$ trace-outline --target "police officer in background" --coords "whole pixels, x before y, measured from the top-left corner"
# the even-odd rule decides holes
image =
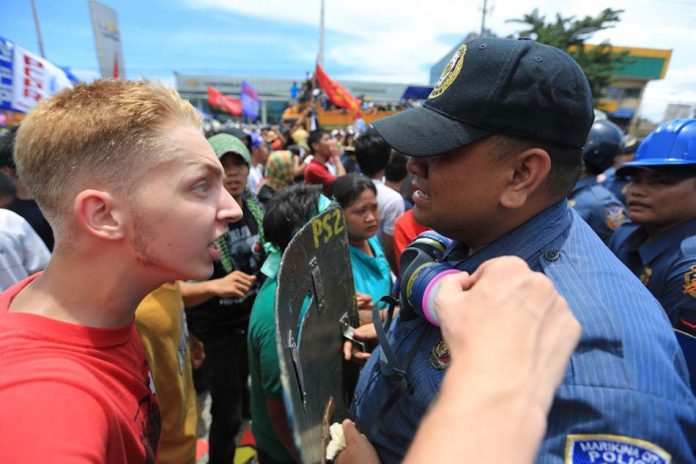
[[[606,188],[597,182],[597,176],[613,165],[615,158],[623,151],[623,135],[619,127],[610,121],[606,120],[599,120],[594,122],[583,150],[583,173],[570,194],[568,202],[606,244],[614,231],[626,221],[625,209],[622,203]]]
[[[616,177],[616,169],[622,164],[626,162],[632,161],[640,144],[640,139],[631,135],[625,135],[623,138],[623,152],[615,160],[614,165],[609,168],[597,178],[599,183],[605,187],[615,195],[624,206],[626,205],[625,190],[629,181],[627,177]]]
[[[581,167],[582,149],[593,121],[592,96],[584,73],[568,54],[556,48],[526,40],[483,38],[464,43],[450,60],[426,102],[419,108],[374,122],[374,126],[393,148],[411,157],[407,167],[414,176],[414,218],[454,241],[439,259],[442,267],[473,273],[487,260],[504,255],[521,257],[533,271],[543,272],[566,300],[583,329],[580,342],[571,360],[548,416],[548,428],[536,459],[539,463],[592,462],[605,453],[617,463],[643,456],[649,462],[694,462],[693,450],[696,446],[696,402],[689,388],[684,358],[660,306],[635,276],[621,264],[583,220],[568,205],[566,199],[576,182]],[[352,417],[385,463],[401,462],[426,411],[437,394],[451,358],[441,332],[417,307],[433,288],[413,285],[410,290],[422,292],[424,298],[402,299],[400,315],[388,334],[387,343],[376,349],[361,373],[351,408]],[[416,260],[400,270],[403,283],[429,266]]]
[[[623,225],[612,235],[609,246],[619,258],[647,287],[664,308],[674,328],[685,355],[690,372],[692,389],[696,390],[696,119],[676,119],[660,126],[643,141],[633,161],[624,163],[616,173],[620,176],[631,176],[626,191],[628,214],[632,222]]]

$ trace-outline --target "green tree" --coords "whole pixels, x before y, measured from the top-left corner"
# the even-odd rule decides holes
[[[613,82],[613,75],[616,70],[631,62],[627,51],[617,51],[607,42],[592,46],[586,46],[586,41],[596,32],[614,27],[620,20],[620,16],[623,11],[606,8],[597,17],[587,16],[579,20],[572,16],[563,18],[560,14],[556,15],[555,22],[546,22],[546,17],[540,15],[537,9],[519,19],[512,19],[507,21],[522,24],[528,26],[517,33],[517,37],[529,37],[539,42],[554,46],[567,51],[578,63],[584,71],[588,79],[595,102],[602,96],[602,91]]]

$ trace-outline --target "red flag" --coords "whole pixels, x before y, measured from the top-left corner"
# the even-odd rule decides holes
[[[111,76],[115,79],[119,79],[120,75],[119,68],[118,54],[116,53],[115,52],[114,59],[113,76]]]
[[[217,90],[212,86],[208,86],[208,100],[211,105],[219,108],[233,115],[239,116],[242,115],[242,105],[241,100],[226,96]]]
[[[317,62],[315,73],[320,86],[332,103],[336,106],[346,108],[356,114],[359,114],[360,108],[360,101],[349,93],[346,89],[337,82],[331,79],[324,71],[320,64]]]

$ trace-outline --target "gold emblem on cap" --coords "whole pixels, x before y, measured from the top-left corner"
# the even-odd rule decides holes
[[[457,50],[444,68],[440,77],[435,85],[433,90],[427,98],[430,99],[440,96],[453,82],[460,73],[465,55],[467,50],[467,45],[462,45]]]

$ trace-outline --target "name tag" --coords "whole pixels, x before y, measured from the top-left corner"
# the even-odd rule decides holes
[[[594,435],[568,435],[566,441],[565,464],[572,464],[668,464],[672,462],[670,454],[655,444],[639,439],[615,435],[596,434]]]

